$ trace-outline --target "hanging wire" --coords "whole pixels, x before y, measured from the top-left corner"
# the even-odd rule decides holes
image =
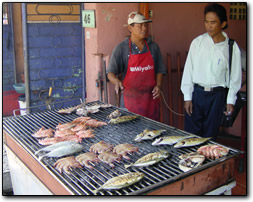
[[[180,114],[176,112],[171,108],[169,107],[165,99],[162,91],[160,91],[163,99],[164,103],[169,110],[176,115],[180,116],[184,116],[184,114]]]

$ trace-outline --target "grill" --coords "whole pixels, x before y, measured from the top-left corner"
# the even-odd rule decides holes
[[[130,156],[131,160],[122,159],[120,163],[114,162],[115,168],[112,168],[107,164],[100,162],[95,165],[94,169],[90,169],[85,167],[72,169],[71,174],[60,173],[52,166],[59,158],[50,158],[46,157],[39,161],[37,156],[33,155],[37,150],[43,147],[32,135],[35,131],[42,127],[55,129],[58,124],[70,122],[79,116],[75,114],[63,115],[56,112],[58,110],[47,110],[47,111],[20,116],[5,118],[3,120],[3,129],[13,138],[44,167],[75,195],[92,195],[94,190],[102,185],[111,178],[130,172],[140,171],[144,173],[145,177],[137,183],[128,187],[117,190],[103,190],[96,193],[99,195],[140,195],[193,174],[233,157],[239,154],[239,151],[231,148],[228,155],[216,160],[212,160],[206,159],[203,165],[186,173],[180,170],[178,166],[179,159],[178,156],[185,153],[194,152],[200,147],[198,146],[176,149],[172,146],[164,145],[156,146],[152,146],[150,140],[137,143],[133,140],[135,136],[145,129],[153,129],[151,130],[163,129],[168,130],[161,136],[174,135],[190,135],[184,131],[169,126],[149,119],[142,116],[135,120],[128,122],[115,125],[111,125],[95,128],[96,137],[88,139],[83,139],[82,143],[83,147],[82,152],[74,154],[76,155],[84,152],[88,152],[91,145],[102,140],[108,143],[116,145],[123,143],[130,143],[139,148],[139,151]],[[132,167],[125,169],[124,165],[135,161],[144,155],[153,152],[159,151],[161,149],[169,150],[170,157],[154,165],[141,168]],[[109,108],[102,109],[98,112],[90,115],[91,118],[106,122],[110,121],[106,117],[114,110],[119,109],[123,115],[136,115],[132,113],[113,106]],[[104,104],[97,101],[86,104],[90,106],[96,104]],[[216,143],[210,140],[206,143]]]

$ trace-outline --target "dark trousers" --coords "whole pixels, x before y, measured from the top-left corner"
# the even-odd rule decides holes
[[[184,127],[185,131],[204,137],[212,137],[213,140],[215,140],[219,132],[219,129],[223,112],[223,107],[225,102],[226,96],[226,94],[225,89],[220,89],[216,91],[207,92],[200,88],[196,87],[194,87],[193,98],[192,96],[193,110],[193,111],[190,117],[186,112],[185,114],[185,118]]]

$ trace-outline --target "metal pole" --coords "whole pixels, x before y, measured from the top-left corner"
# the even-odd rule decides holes
[[[12,3],[8,3],[9,10],[10,22],[12,37],[12,45],[13,57],[13,61],[14,77],[15,83],[17,83],[16,67],[15,51],[14,40],[14,31],[13,20],[13,16]]]
[[[84,8],[84,3],[81,3],[80,8],[80,20],[82,32],[82,40],[81,44],[82,43],[81,47],[82,49],[82,54],[81,52],[82,56],[81,55],[82,63],[82,68],[83,72],[82,76],[83,80],[82,84],[83,92],[82,98],[85,103],[86,95],[85,97],[86,93],[86,81],[85,66],[85,35],[84,28],[82,26],[82,11]]]
[[[22,29],[23,45],[24,63],[24,68],[25,82],[25,86],[26,104],[26,108],[29,108],[30,106],[30,101],[29,82],[29,77],[28,60],[28,54],[27,37],[27,29],[26,10],[26,3],[22,3]],[[28,110],[28,113],[30,113],[30,110]]]

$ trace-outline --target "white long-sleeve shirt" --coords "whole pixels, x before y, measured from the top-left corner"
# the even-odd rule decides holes
[[[192,93],[194,89],[194,84],[198,84],[204,87],[216,87],[220,86],[229,88],[227,99],[227,104],[235,104],[236,98],[236,94],[241,87],[241,54],[238,46],[235,41],[233,47],[232,59],[231,74],[229,83],[229,51],[228,38],[226,33],[222,31],[222,33],[226,39],[224,42],[214,43],[211,37],[206,33],[195,38],[191,43],[187,58],[184,69],[181,85],[181,90],[184,95],[184,100],[187,101],[192,100]]]

